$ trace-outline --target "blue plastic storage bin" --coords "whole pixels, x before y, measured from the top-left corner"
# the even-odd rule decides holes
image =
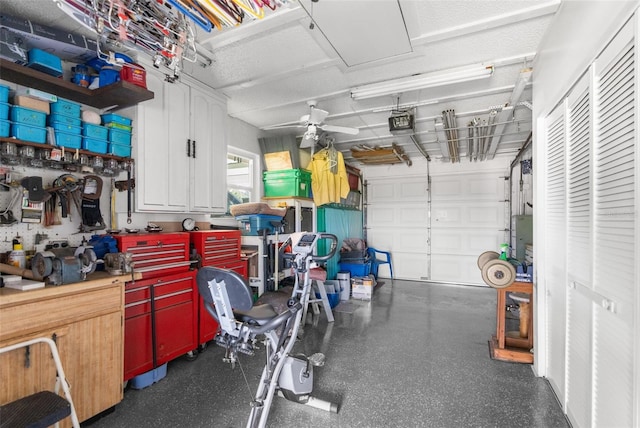
[[[80,118],[81,116],[81,105],[77,103],[58,98],[58,101],[50,104],[51,114],[61,114],[73,117]]]
[[[361,263],[344,263],[340,262],[339,265],[340,271],[346,271],[350,272],[350,277],[365,277],[369,275],[370,271],[370,267],[371,267],[369,262]]]
[[[5,103],[7,103],[9,99],[9,90],[10,88],[8,86],[0,84],[0,102]]]
[[[87,137],[82,137],[82,149],[85,150],[97,153],[106,154],[108,147],[108,141],[106,140]]]
[[[5,102],[0,102],[0,120],[7,120],[9,117],[10,108],[10,104],[9,104]]]
[[[242,225],[240,228],[242,234],[247,235],[256,236],[261,235],[261,230],[266,229],[268,230],[268,234],[273,234],[275,231],[277,226],[272,225],[271,222],[276,222],[280,223],[282,221],[282,217],[278,216],[259,214],[249,215],[236,216],[236,218]]]
[[[29,124],[21,123],[11,123],[11,130],[10,135],[18,139],[29,142],[40,143],[44,144],[46,141],[46,137],[47,131],[45,127],[34,126]]]
[[[82,136],[79,134],[75,134],[57,131],[55,132],[56,140],[56,145],[70,149],[80,149],[82,144]]]
[[[115,128],[108,128],[108,140],[113,143],[124,145],[131,145],[131,133],[126,131]]]
[[[55,122],[57,122],[66,124],[80,127],[83,123],[79,117],[64,115],[66,114],[50,114],[47,118],[47,123],[50,125]]]
[[[101,126],[88,123],[83,123],[82,135],[94,139],[103,140],[107,140],[108,136],[108,128]]]
[[[9,137],[10,133],[10,129],[11,125],[10,121],[0,119],[0,137]]]
[[[48,52],[35,48],[28,50],[28,67],[42,72],[57,77],[63,76],[62,62],[61,59],[57,56]]]
[[[131,155],[131,147],[130,145],[126,145],[114,143],[109,143],[108,149],[107,153],[110,154],[117,156],[124,157],[130,157]]]
[[[18,106],[13,106],[10,110],[10,117],[12,122],[40,127],[46,127],[46,113],[24,107]]]
[[[138,375],[131,379],[129,383],[132,389],[142,389],[151,385],[159,381],[165,377],[167,373],[167,363],[164,364],[148,372]]]
[[[112,122],[118,123],[124,125],[131,126],[132,122],[132,120],[128,118],[118,115],[111,113],[102,115],[101,116],[103,124],[109,123]]]
[[[70,134],[80,135],[82,133],[82,129],[81,127],[59,122],[52,122],[48,125],[50,126],[57,132],[62,132]]]

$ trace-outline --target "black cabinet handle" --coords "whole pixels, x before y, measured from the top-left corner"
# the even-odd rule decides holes
[[[192,154],[194,159],[196,158],[196,140],[193,140]]]
[[[191,157],[191,141],[189,138],[187,141],[187,157]]]

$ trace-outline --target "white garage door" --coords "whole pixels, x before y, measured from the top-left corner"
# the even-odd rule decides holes
[[[398,174],[392,175],[390,170],[368,169],[364,171],[367,184],[367,238],[369,245],[392,253],[394,276],[399,279],[440,281],[473,284],[484,284],[477,266],[477,257],[483,252],[489,250],[499,251],[499,243],[508,242],[508,203],[509,185],[504,176],[508,171],[509,161],[504,159],[478,164],[431,164],[431,201],[429,201],[429,176],[426,168],[416,168],[411,173],[424,171],[422,175],[399,175],[408,171],[398,169]],[[381,267],[380,276],[388,277],[387,267]]]
[[[368,245],[383,251],[391,251],[395,278],[416,280],[428,279],[428,180],[426,172],[424,176],[404,177],[391,177],[367,179],[367,237]],[[389,277],[389,272],[386,265],[381,265],[379,273],[381,277]]]
[[[490,171],[436,175],[431,176],[432,201],[431,224],[431,242],[432,280],[476,284],[484,284],[477,263],[478,255],[487,250],[499,251],[500,242],[508,242],[508,219],[509,206],[506,196],[509,188],[503,171]]]

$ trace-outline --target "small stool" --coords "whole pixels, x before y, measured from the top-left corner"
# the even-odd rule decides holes
[[[519,303],[519,316],[520,320],[519,325],[519,334],[521,338],[527,338],[528,334],[530,314],[530,296],[527,294],[514,292],[509,294],[509,297],[513,300]]]

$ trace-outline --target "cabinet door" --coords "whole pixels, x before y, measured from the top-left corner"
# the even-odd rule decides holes
[[[135,150],[135,156],[138,175],[136,194],[137,202],[136,211],[158,211],[183,212],[188,210],[188,198],[189,158],[186,151],[191,150],[189,138],[189,87],[182,83],[166,83],[162,74],[148,69],[147,76],[147,87],[155,94],[154,99],[140,104],[138,108],[137,139]]]
[[[226,103],[222,101],[199,86],[191,86],[191,136],[195,150],[192,150],[190,185],[190,210],[194,212],[209,212],[224,213],[226,209],[226,134],[227,130],[226,121]]]
[[[120,311],[87,319],[53,329],[40,332],[30,337],[25,337],[20,340],[25,340],[35,337],[46,337],[53,338],[57,345],[65,375],[71,387],[71,394],[78,417],[81,422],[119,403],[122,399],[122,362],[123,358],[122,335],[122,316]],[[54,390],[56,379],[55,367],[48,346],[44,344],[37,344],[29,347],[28,354],[25,347],[0,356],[0,382],[3,386],[0,395],[0,402],[5,403],[41,390]],[[61,422],[62,427],[70,426],[70,417]]]
[[[71,393],[79,420],[83,421],[119,403],[123,397],[122,384],[123,362],[123,338],[122,315],[119,311],[77,322],[69,325],[68,333],[59,335],[57,341],[63,367],[71,388]]]

